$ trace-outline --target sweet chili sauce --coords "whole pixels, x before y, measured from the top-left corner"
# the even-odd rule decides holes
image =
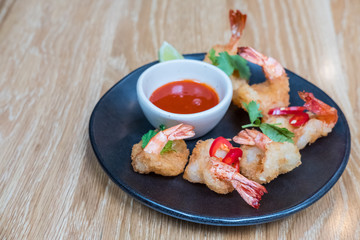
[[[173,113],[184,114],[188,114],[201,112],[209,109],[215,106],[219,103],[219,98],[217,94],[213,88],[204,83],[200,83],[192,80],[184,79],[186,80],[177,81],[168,83],[160,87],[153,92],[149,100],[155,105],[161,109]]]

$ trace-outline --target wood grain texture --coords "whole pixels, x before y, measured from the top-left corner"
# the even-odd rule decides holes
[[[0,0],[0,217],[0,239],[240,239],[360,239],[360,149],[358,121],[360,114],[360,88],[357,71],[359,67],[360,43],[360,2],[355,0],[234,1],[200,1],[184,0],[134,1],[26,0]],[[245,227],[219,227],[200,225],[172,218],[145,207],[119,189],[107,176],[99,165],[89,143],[88,128],[89,117],[97,101],[110,87],[131,71],[157,58],[157,50],[165,39],[183,53],[206,52],[215,44],[227,42],[230,36],[227,15],[228,9],[239,9],[248,15],[248,20],[242,41],[242,45],[249,45],[260,51],[277,59],[285,66],[320,87],[337,102],[345,114],[351,128],[352,148],[349,162],[343,176],[324,197],[308,208],[287,218],[272,223]]]

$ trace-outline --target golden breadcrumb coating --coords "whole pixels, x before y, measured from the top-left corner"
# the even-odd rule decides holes
[[[153,172],[160,175],[167,176],[175,176],[181,174],[184,170],[186,164],[188,160],[189,151],[184,140],[173,140],[173,147],[174,151],[167,152],[159,155],[151,153],[147,153],[141,148],[142,142],[141,141],[133,146],[131,156],[132,161],[131,163],[133,167],[134,171],[143,174],[147,174]]]
[[[246,146],[244,145],[240,147],[243,151],[243,155],[240,161],[240,171],[243,175],[249,179],[257,182],[261,184],[267,183],[271,181],[280,175],[291,171],[297,167],[301,164],[301,156],[298,148],[294,144],[287,142],[282,143],[276,142],[272,142],[266,145],[266,150],[264,151],[255,146]]]
[[[310,114],[310,120],[303,125],[299,127],[295,127],[290,124],[289,119],[293,116],[271,116],[264,122],[271,124],[275,124],[280,123],[282,128],[284,127],[293,132],[295,136],[293,140],[295,144],[301,151],[305,146],[314,142],[319,138],[326,136],[332,131],[333,126],[330,125],[323,121],[316,119],[314,114]]]
[[[230,182],[218,179],[210,170],[211,165],[210,161],[211,157],[209,155],[209,150],[212,143],[215,139],[209,139],[205,141],[200,140],[197,142],[195,147],[190,158],[189,163],[186,168],[184,173],[183,178],[191,182],[195,183],[199,183],[206,184],[208,188],[217,193],[222,194],[226,194],[233,191],[234,189]]]
[[[268,81],[258,84],[254,84],[250,86],[247,82],[239,80],[238,83],[238,87],[234,90],[233,99],[233,103],[239,107],[246,110],[243,103],[249,104],[252,100],[258,103],[260,107],[259,108],[262,112],[263,116],[263,120],[267,118],[269,110],[276,107],[289,105],[289,84],[287,76],[282,76],[277,79],[276,83]]]

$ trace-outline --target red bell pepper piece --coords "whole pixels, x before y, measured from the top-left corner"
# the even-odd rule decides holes
[[[303,112],[300,112],[296,114],[291,118],[290,117],[289,123],[293,126],[297,127],[301,126],[306,123],[309,119],[309,115],[307,113]]]
[[[290,106],[292,107],[288,107],[274,108],[269,110],[268,114],[271,115],[283,115],[296,114],[300,112],[302,112],[307,109],[306,108],[301,106]]]
[[[216,138],[212,144],[209,151],[209,155],[212,157],[214,157],[217,151],[217,150],[222,149],[220,150],[230,151],[228,150],[232,149],[232,144],[227,140],[223,137],[219,136],[221,137]]]
[[[239,158],[242,157],[242,150],[239,148],[232,148],[223,159],[222,162],[227,163],[225,164],[232,165],[234,163],[238,162]]]

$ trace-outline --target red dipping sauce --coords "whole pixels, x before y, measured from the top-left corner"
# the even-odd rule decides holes
[[[215,106],[219,103],[219,98],[217,94],[213,88],[208,85],[204,83],[200,83],[195,81],[186,79],[186,80],[177,81],[168,83],[160,87],[153,92],[149,100],[155,105],[161,109],[171,113],[186,114],[196,113],[204,111],[209,109]]]

